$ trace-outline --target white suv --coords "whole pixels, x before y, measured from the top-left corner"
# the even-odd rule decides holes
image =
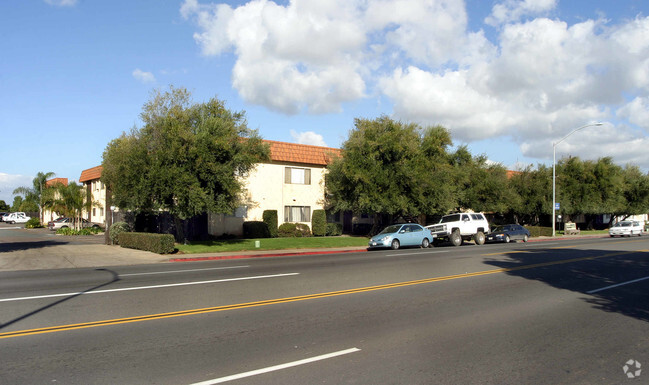
[[[469,240],[473,239],[477,245],[481,245],[485,243],[485,234],[490,232],[488,221],[482,213],[459,213],[447,215],[441,218],[440,222],[437,224],[426,226],[431,232],[435,238],[435,244],[445,240],[449,241],[455,246],[461,245],[464,240]]]

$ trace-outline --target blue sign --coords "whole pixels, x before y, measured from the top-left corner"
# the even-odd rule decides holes
[[[557,210],[560,210],[560,203],[556,202],[558,203],[555,203],[555,208],[553,209]]]

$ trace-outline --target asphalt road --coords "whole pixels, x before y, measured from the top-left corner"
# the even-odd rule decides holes
[[[635,362],[649,366],[649,236],[637,238],[589,239],[439,248],[241,260],[0,273],[0,384],[186,384],[231,382],[235,384],[625,384],[647,383],[649,371],[638,373]]]

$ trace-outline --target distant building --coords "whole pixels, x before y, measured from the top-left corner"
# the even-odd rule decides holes
[[[103,166],[96,166],[82,171],[80,176],[79,181],[83,186],[91,200],[90,210],[83,210],[82,217],[91,222],[103,225],[106,225],[106,214],[107,210],[106,205],[106,186],[101,182],[100,178],[103,170]]]
[[[241,176],[245,191],[241,206],[232,213],[208,213],[208,234],[216,236],[227,234],[239,236],[243,234],[243,221],[261,221],[264,210],[277,210],[279,224],[286,222],[300,222],[310,226],[312,211],[324,208],[324,179],[327,164],[335,157],[341,154],[341,149],[265,140],[264,142],[270,145],[270,161],[260,163],[247,175]],[[98,166],[82,171],[79,180],[93,197],[90,212],[84,212],[83,217],[92,222],[104,224],[109,210],[106,206],[106,187],[101,181],[102,166]]]

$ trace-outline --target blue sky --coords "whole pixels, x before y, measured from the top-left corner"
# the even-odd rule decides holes
[[[201,0],[169,1],[30,0],[0,3],[0,130],[4,143],[0,165],[0,198],[11,204],[15,187],[29,185],[36,172],[54,172],[57,176],[77,180],[82,170],[99,165],[107,142],[140,123],[139,114],[153,89],[172,86],[189,88],[198,103],[218,96],[233,110],[245,110],[249,125],[266,139],[338,147],[345,141],[356,117],[373,119],[383,114],[423,125],[441,124],[451,131],[455,145],[467,144],[474,154],[481,154],[514,170],[529,164],[552,164],[552,143],[582,124],[601,121],[605,124],[580,131],[557,146],[557,157],[571,155],[591,159],[611,155],[621,166],[630,163],[649,169],[649,4],[639,0],[602,1],[588,0],[463,1],[449,0],[349,0],[243,1],[213,2]]]

